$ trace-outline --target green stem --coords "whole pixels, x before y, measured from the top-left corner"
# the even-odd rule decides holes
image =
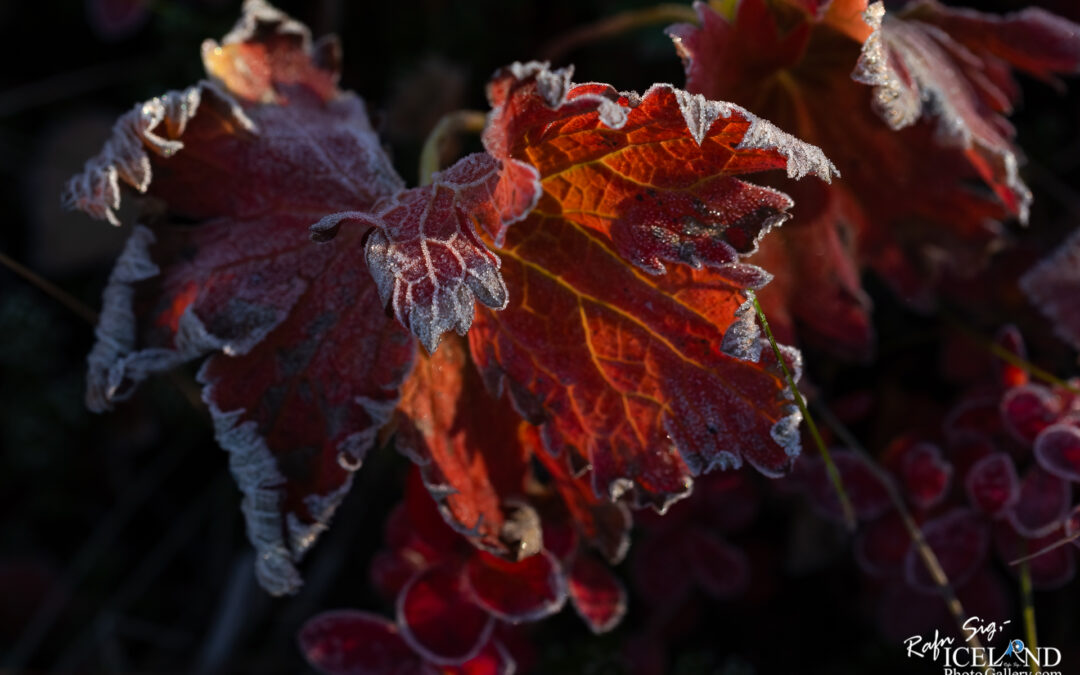
[[[1010,364],[1019,368],[1029,375],[1044,382],[1063,388],[1075,394],[1080,395],[1080,388],[1039,367],[1007,349],[993,340],[987,338],[968,326],[948,312],[942,310],[941,314],[947,323],[956,329],[971,341],[979,345],[993,355]]]
[[[1024,559],[1020,567],[1020,584],[1023,607],[1022,612],[1025,630],[1026,648],[1030,649],[1033,653],[1037,653],[1037,638],[1036,619],[1029,561]],[[1036,675],[1042,671],[1037,662],[1032,665],[1032,673]]]
[[[859,455],[885,489],[893,505],[896,509],[921,559],[941,593],[948,609],[959,629],[961,634],[965,633],[963,626],[967,619],[967,615],[934,551],[928,544],[922,531],[909,510],[892,477],[881,467],[869,453],[827,408],[817,403],[815,407],[819,415],[845,445]],[[972,636],[967,642],[974,648],[982,648],[981,642],[978,636]],[[983,671],[989,675],[989,669],[984,666]]]
[[[549,43],[540,50],[541,58],[551,61],[557,61],[567,53],[579,47],[621,35],[640,28],[656,25],[676,23],[698,23],[698,15],[691,5],[665,3],[656,6],[623,12],[604,18],[571,31]]]
[[[479,133],[483,131],[486,121],[484,113],[471,110],[459,110],[448,113],[441,118],[426,138],[421,153],[419,163],[419,185],[423,186],[431,183],[433,174],[440,169],[440,159],[443,143],[452,135],[464,132]]]
[[[853,506],[844,488],[841,476],[811,415],[774,337],[766,317],[754,291],[748,291],[748,295],[753,304],[760,322],[788,384],[796,404],[821,455],[829,478],[836,492],[841,508],[845,524],[850,532],[856,529],[856,518]]]

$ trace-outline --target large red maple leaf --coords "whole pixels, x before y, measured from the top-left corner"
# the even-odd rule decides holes
[[[68,186],[68,204],[115,223],[123,183],[148,196],[140,219],[110,278],[89,364],[87,403],[98,412],[129,396],[139,380],[211,353],[199,374],[219,442],[230,454],[230,466],[244,495],[243,506],[260,582],[273,593],[293,592],[301,583],[295,565],[325,525],[397,400],[397,388],[409,370],[416,347],[407,332],[384,313],[378,290],[362,264],[362,232],[351,234],[332,247],[311,243],[308,226],[329,212],[368,207],[403,188],[370,127],[360,98],[336,89],[337,43],[325,40],[314,45],[306,28],[263,3],[248,1],[238,27],[219,44],[207,41],[202,52],[210,80],[145,102],[118,120],[111,141]]]
[[[858,277],[868,267],[880,274],[902,298],[920,307],[931,301],[935,279],[943,265],[968,274],[1001,242],[1001,221],[1011,215],[1025,220],[1031,196],[1018,174],[1018,154],[1007,117],[1020,92],[1010,73],[1017,69],[1045,79],[1057,72],[1076,72],[1080,65],[1080,26],[1033,8],[1002,17],[945,7],[932,0],[915,1],[896,14],[885,15],[883,4],[865,1],[740,0],[731,19],[698,2],[701,26],[677,25],[668,29],[686,66],[688,90],[737,102],[823,149],[842,171],[845,180],[829,186],[811,182],[784,186],[801,206],[798,217],[765,243],[755,261],[778,274],[778,281],[760,295],[784,339],[794,339],[794,324],[802,325],[801,337],[841,354],[869,354],[873,340],[868,301]]]

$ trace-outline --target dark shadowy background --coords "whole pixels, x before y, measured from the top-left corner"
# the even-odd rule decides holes
[[[0,666],[15,662],[36,671],[123,672],[297,672],[306,669],[293,638],[303,620],[325,607],[361,607],[386,612],[367,584],[367,562],[381,544],[383,519],[398,497],[403,460],[390,451],[375,454],[305,567],[307,583],[298,597],[271,600],[255,584],[236,491],[188,371],[151,380],[132,400],[106,416],[92,416],[82,407],[83,362],[92,342],[92,327],[84,318],[6,269],[0,271]],[[201,76],[200,41],[225,34],[239,14],[239,1],[192,0],[0,2],[0,252],[23,263],[94,310],[125,231],[59,209],[61,184],[101,147],[114,118],[138,101],[192,83]],[[413,184],[422,139],[443,112],[462,107],[485,109],[484,83],[499,65],[535,57],[543,45],[572,28],[633,7],[648,6],[651,0],[478,0],[394,0],[378,2],[317,0],[279,3],[319,34],[337,32],[346,48],[342,85],[363,95],[402,175]],[[676,644],[675,673],[915,672],[897,644],[878,637],[872,607],[863,606],[850,548],[832,527],[800,516],[798,502],[769,507],[743,545],[775,551],[768,592],[713,606],[691,620]],[[1038,246],[1057,241],[1080,215],[1080,97],[1026,80],[1025,103],[1014,118],[1031,161],[1024,174],[1037,194],[1031,237]],[[817,381],[844,390],[874,380],[922,390],[928,399],[946,399],[935,343],[919,337],[941,329],[934,320],[911,315],[870,280],[877,306],[883,363],[874,370],[808,359]],[[618,88],[644,90],[653,81],[683,82],[681,64],[658,25],[570,53],[580,80],[608,81]],[[540,626],[535,637],[543,672],[619,673],[621,646],[636,621],[633,604],[623,629],[595,638],[569,610]],[[1076,590],[1037,596],[1043,644],[1062,646],[1079,635]],[[1062,373],[1063,353],[1035,334],[1036,354]],[[872,450],[904,425],[903,414],[890,427],[863,431]],[[1075,1],[1060,0],[1043,4],[1080,20]],[[1026,2],[976,2],[980,10],[1017,9]],[[102,19],[103,8],[115,12],[130,21]]]

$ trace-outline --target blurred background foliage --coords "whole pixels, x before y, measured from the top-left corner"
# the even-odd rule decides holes
[[[383,519],[397,500],[404,461],[391,452],[374,453],[306,568],[307,584],[297,597],[271,600],[255,584],[236,491],[197,394],[191,370],[153,380],[111,415],[92,416],[82,403],[84,360],[92,341],[91,324],[9,270],[0,271],[0,664],[52,671],[231,672],[297,672],[306,669],[293,639],[301,622],[320,609],[336,607],[383,609],[367,584],[367,563],[381,543]],[[116,115],[164,90],[183,87],[201,77],[200,42],[226,33],[240,12],[235,0],[62,0],[0,4],[0,193],[4,215],[0,251],[20,261],[93,310],[125,233],[58,206],[63,182],[100,148]],[[396,1],[295,0],[278,4],[321,34],[336,32],[345,46],[343,85],[364,97],[402,177],[414,184],[419,148],[441,114],[460,107],[485,109],[484,84],[497,66],[538,56],[545,45],[570,29],[651,2],[647,0],[416,0]],[[757,558],[775,570],[773,586],[686,617],[672,665],[676,673],[915,672],[897,644],[883,641],[857,601],[859,580],[845,540],[819,520],[790,516],[795,504],[767,509],[742,546],[784,552],[785,559]],[[1080,96],[1027,81],[1024,105],[1014,118],[1030,160],[1024,174],[1036,192],[1032,234],[1040,249],[1059,240],[1080,216]],[[877,392],[912,389],[931,401],[942,398],[936,346],[918,336],[941,329],[933,320],[912,315],[873,285],[885,364],[873,372],[864,367],[810,366],[816,381],[851,390],[874,380]],[[656,81],[682,82],[682,66],[659,25],[578,49],[567,56],[577,64],[577,80],[609,81],[618,88],[643,90]],[[536,642],[541,672],[616,673],[635,618],[633,605],[624,628],[597,639],[568,611],[539,627]],[[1058,645],[1078,630],[1075,589],[1038,598],[1045,644]],[[859,429],[870,448],[919,421],[909,408],[881,429]],[[1028,3],[999,0],[977,2],[979,10],[1012,11]],[[1077,2],[1059,0],[1042,5],[1080,21]],[[1046,345],[1041,352],[1059,366],[1066,353]],[[1046,337],[1028,335],[1038,358]]]

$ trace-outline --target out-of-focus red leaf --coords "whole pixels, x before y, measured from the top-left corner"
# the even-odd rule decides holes
[[[949,489],[953,472],[952,466],[943,459],[940,449],[935,445],[928,443],[917,443],[908,447],[898,459],[898,473],[907,496],[917,508],[927,509],[936,505],[944,499]]]
[[[559,561],[550,552],[544,551],[516,562],[508,561],[479,550],[469,558],[464,572],[468,587],[475,601],[491,615],[511,623],[532,622],[560,611],[567,597],[565,574]]]
[[[1076,26],[1036,9],[1001,18],[923,1],[883,19],[882,3],[869,7],[867,0],[838,0],[809,12],[807,3],[742,0],[729,21],[704,3],[696,4],[701,26],[681,24],[668,29],[687,71],[687,89],[711,98],[733,101],[761,113],[786,130],[823,148],[846,178],[832,186],[809,183],[785,187],[800,206],[795,220],[762,248],[763,266],[793,275],[763,290],[761,297],[768,313],[782,318],[781,329],[797,325],[808,338],[842,355],[865,356],[869,351],[868,305],[858,283],[858,273],[869,266],[882,276],[902,298],[918,306],[928,304],[940,267],[970,273],[1001,238],[1000,220],[1012,215],[1025,218],[1031,195],[1018,177],[1012,130],[1004,116],[1019,93],[1010,73],[1013,67],[1044,77],[1056,72],[1075,72],[1080,64],[1080,43]],[[970,183],[982,183],[992,195],[971,189]],[[807,242],[812,242],[813,264],[806,264]]]
[[[1076,565],[1076,552],[1073,546],[1056,546],[1037,556],[1028,559],[1027,564],[1030,571],[1032,586],[1038,590],[1054,590],[1062,587],[1075,577]],[[1022,535],[1008,522],[1003,522],[996,525],[994,532],[995,538],[995,545],[1002,559],[1008,562],[1021,558],[1025,558],[1054,544],[1062,539],[1067,532],[1066,528],[1059,527],[1039,537],[1029,538]],[[1020,566],[1010,564],[1009,567],[1013,574],[1019,574]]]
[[[927,543],[936,555],[950,583],[957,586],[964,584],[984,561],[990,545],[990,531],[983,518],[974,511],[960,508],[956,509],[923,524],[922,528]],[[905,558],[905,579],[913,587],[927,593],[938,593],[940,589],[931,576],[913,543],[909,548]]]
[[[241,489],[260,582],[274,594],[293,592],[301,585],[295,564],[327,523],[380,426],[387,420],[415,349],[407,333],[384,315],[374,282],[357,263],[363,248],[361,233],[352,233],[333,246],[317,247],[309,241],[308,226],[326,213],[365,208],[402,187],[368,122],[361,100],[334,87],[338,75],[331,42],[312,46],[308,29],[262,2],[248,2],[239,24],[222,42],[203,45],[207,72],[216,79],[142,103],[118,121],[112,139],[67,186],[66,203],[116,224],[122,184],[151,197],[106,287],[96,343],[89,357],[87,401],[98,412],[129,396],[141,379],[206,354],[214,354],[199,373],[220,444],[230,452],[230,463]]]
[[[460,665],[477,655],[488,640],[494,625],[493,617],[484,609],[470,601],[467,583],[459,565],[449,564],[432,567],[418,573],[399,594],[397,604],[397,620],[401,635],[408,644],[427,661],[438,664]]]
[[[866,524],[859,533],[854,543],[855,558],[861,569],[872,576],[881,577],[897,576],[903,568],[904,560],[910,544],[910,536],[900,516],[893,511],[882,517]]]
[[[1006,427],[1014,437],[1030,446],[1041,432],[1058,420],[1062,409],[1061,399],[1050,389],[1042,385],[1034,383],[1008,390],[1002,397],[1000,407],[1001,415]]]
[[[507,230],[505,244],[498,249],[506,282],[519,293],[502,313],[480,309],[470,339],[475,360],[494,389],[508,388],[517,409],[529,420],[542,426],[545,445],[552,453],[576,452],[589,458],[596,493],[616,497],[630,490],[635,502],[661,508],[689,491],[691,476],[718,467],[734,467],[746,461],[771,476],[784,472],[797,452],[797,416],[769,354],[762,354],[746,292],[766,282],[764,271],[738,261],[740,254],[754,250],[758,238],[783,219],[790,200],[779,193],[740,181],[738,174],[786,167],[790,175],[832,176],[832,167],[816,148],[801,143],[736,106],[709,101],[666,85],[656,85],[643,95],[621,94],[601,84],[573,85],[569,72],[534,64],[516,64],[497,73],[488,90],[493,109],[484,139],[489,152],[501,160],[527,162],[539,172],[544,192],[529,218]]]
[[[1076,349],[1080,349],[1080,230],[1071,235],[1057,250],[1026,273],[1020,280],[1021,287],[1029,298],[1048,318],[1058,336]]]
[[[602,634],[615,628],[621,621],[627,610],[627,601],[626,592],[621,582],[607,566],[588,555],[578,554],[571,565],[568,580],[569,596],[575,609],[594,634]]]
[[[357,610],[337,610],[322,613],[308,620],[299,632],[298,637],[301,652],[311,666],[328,675],[421,675],[429,672],[422,660],[402,639],[395,624],[380,616]]]
[[[527,216],[539,195],[535,172],[523,171],[520,164],[502,163],[487,154],[473,154],[458,161],[454,166],[433,176],[431,185],[397,192],[368,211],[341,212],[327,216],[312,227],[312,235],[321,241],[333,238],[345,222],[369,231],[364,252],[384,304],[391,306],[397,319],[414,333],[429,352],[434,352],[443,334],[453,329],[463,336],[469,329],[475,312],[474,299],[498,311],[507,306],[507,288],[499,272],[500,259],[481,242],[477,226],[490,233],[501,233],[506,226]]]
[[[968,472],[965,479],[965,488],[969,501],[982,512],[994,516],[1015,505],[1020,495],[1019,481],[1012,458],[1004,453],[993,453],[977,461]]]
[[[682,549],[690,572],[697,583],[705,592],[717,599],[727,599],[744,591],[749,583],[750,569],[746,555],[739,549],[725,542],[711,533],[697,528],[687,529],[683,536]]]
[[[885,513],[892,505],[886,488],[858,454],[844,449],[834,449],[829,453],[837,469],[846,494],[858,518],[862,520],[871,520]],[[808,456],[802,460],[799,474],[812,504],[830,518],[842,521],[843,513],[835,487],[829,476],[823,458]]]
[[[150,16],[150,3],[145,0],[84,0],[87,17],[91,26],[96,34],[104,40],[109,41],[119,40],[133,35],[146,23]]]
[[[1007,513],[1009,521],[1021,535],[1031,538],[1044,536],[1058,527],[1065,517],[1071,505],[1071,487],[1069,482],[1036,466],[1032,466],[1026,473],[1020,483],[1019,496],[1016,503]]]
[[[397,428],[396,446],[418,465],[428,490],[436,500],[448,523],[479,547],[510,559],[528,556],[539,551],[542,541],[538,515],[523,501],[528,450],[518,440],[519,416],[504,398],[496,399],[487,393],[475,369],[469,361],[467,348],[461,338],[444,339],[439,350],[429,356],[421,356],[411,376],[403,386]]]
[[[1066,424],[1056,424],[1043,430],[1035,440],[1034,453],[1036,460],[1043,469],[1061,478],[1074,482],[1080,482],[1080,429]]]

